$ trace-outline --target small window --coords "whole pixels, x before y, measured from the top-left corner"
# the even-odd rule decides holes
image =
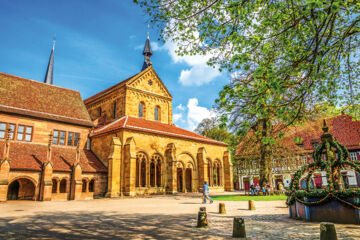
[[[0,138],[5,138],[6,128],[6,123],[0,123]]]
[[[75,133],[74,146],[77,146],[80,138],[80,134],[79,133]]]
[[[159,113],[159,108],[157,105],[155,108],[155,115],[154,113],[155,117],[155,120],[158,121],[160,120]]]
[[[100,106],[98,109],[98,116],[100,117],[102,113],[102,108]]]
[[[142,117],[140,118],[144,117],[143,110],[144,112],[144,105],[141,101],[141,103],[139,103],[139,117]]]
[[[352,161],[356,161],[357,160],[357,156],[356,152],[351,152],[350,154],[350,158]]]
[[[74,138],[74,133],[73,132],[69,132],[68,134],[68,138],[67,145],[69,146],[73,146]]]
[[[115,120],[116,116],[116,112],[117,104],[118,103],[114,102],[113,107],[113,117]]]
[[[95,185],[95,181],[93,178],[89,183],[89,192],[94,192]]]
[[[53,144],[60,145],[65,145],[65,140],[66,132],[64,131],[54,130],[53,139]]]
[[[30,142],[32,139],[32,134],[33,128],[29,126],[19,125],[18,127],[16,140],[21,141],[26,141]],[[10,126],[10,129],[12,129],[10,133],[12,138],[13,138],[13,132],[14,134],[15,125],[13,124],[9,124],[14,126]]]

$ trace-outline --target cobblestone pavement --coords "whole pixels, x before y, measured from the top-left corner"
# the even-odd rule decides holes
[[[205,205],[201,204],[201,195],[193,194],[192,195],[162,196],[156,196],[144,198],[102,199],[83,201],[46,202],[16,201],[0,204],[0,239],[227,239],[231,238],[233,217],[244,217],[248,239],[319,239],[319,223],[310,223],[288,219],[288,209],[283,201],[255,202],[256,210],[252,211],[247,210],[247,202],[225,202],[227,214],[223,215],[218,214],[218,201]],[[360,239],[360,225],[347,225],[335,224],[339,239]],[[196,229],[197,213],[201,206],[207,206],[209,227],[205,229]]]

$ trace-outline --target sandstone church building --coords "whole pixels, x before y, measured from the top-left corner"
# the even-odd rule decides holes
[[[152,52],[148,37],[143,52],[145,58],[141,72],[83,101],[79,92],[53,85],[54,49],[52,49],[44,83],[15,76],[0,72],[0,201],[21,199],[42,200],[70,200],[91,199],[95,196],[117,197],[122,195],[131,196],[161,193],[198,192],[204,181],[209,181],[211,191],[232,191],[233,184],[231,157],[226,144],[207,138],[177,127],[172,123],[172,96],[153,68],[150,59]]]

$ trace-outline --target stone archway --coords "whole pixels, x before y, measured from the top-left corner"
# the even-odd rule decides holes
[[[192,192],[193,188],[192,190],[192,168],[186,168],[185,172],[185,176],[186,190],[188,192]]]
[[[30,180],[26,178],[19,178],[10,183],[8,189],[7,199],[10,200],[35,200],[35,191],[36,187],[34,183]]]

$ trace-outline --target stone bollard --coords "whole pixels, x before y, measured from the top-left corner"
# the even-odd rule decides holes
[[[246,238],[245,223],[243,218],[241,218],[235,217],[233,221],[233,237],[236,238]]]
[[[219,214],[226,214],[225,205],[224,203],[219,203]]]
[[[206,212],[206,207],[200,207],[200,211],[202,211]]]
[[[200,211],[198,212],[198,216],[197,227],[200,228],[206,227],[208,226],[207,219],[207,215],[206,211]]]
[[[255,207],[254,200],[249,200],[249,210],[256,210]]]
[[[325,222],[321,222],[320,225],[320,240],[337,240],[337,236],[335,226],[333,223]]]

